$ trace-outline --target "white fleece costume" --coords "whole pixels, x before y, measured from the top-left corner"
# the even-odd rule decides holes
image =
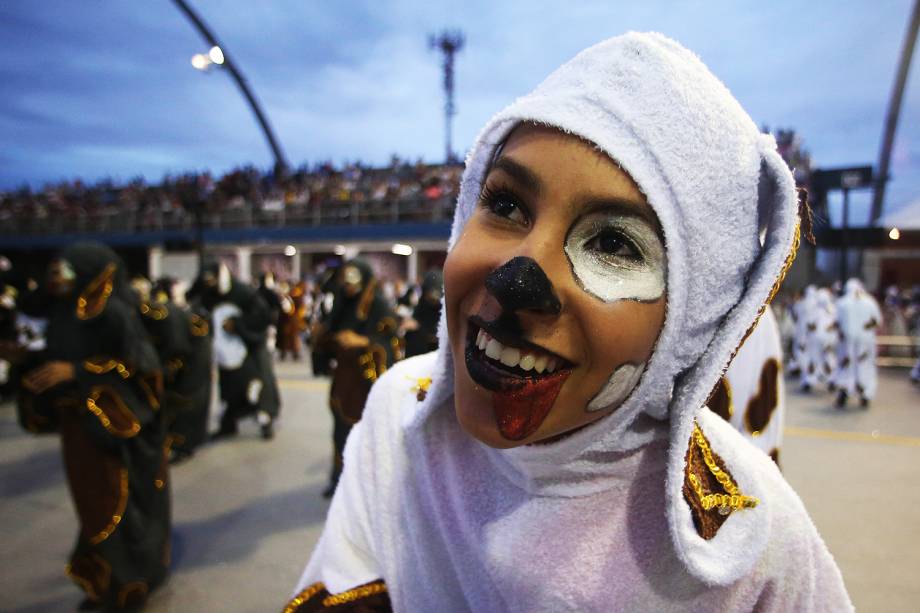
[[[836,302],[837,321],[841,339],[841,358],[835,380],[838,388],[854,398],[861,397],[870,400],[874,398],[877,389],[876,342],[876,332],[882,321],[881,311],[875,299],[865,291],[860,281],[856,279],[849,279],[846,284],[844,295]]]
[[[658,215],[667,245],[667,315],[656,348],[634,392],[611,414],[555,443],[496,450],[473,439],[458,425],[453,406],[453,368],[443,317],[439,351],[396,364],[372,389],[362,421],[353,429],[345,451],[345,469],[322,535],[297,590],[321,581],[334,594],[382,577],[396,611],[610,611],[851,610],[841,576],[799,500],[770,460],[703,404],[769,297],[797,238],[797,201],[793,181],[770,136],[763,136],[726,89],[693,54],[661,35],[630,33],[591,47],[551,74],[534,92],[514,102],[485,125],[466,163],[450,244],[454,246],[474,208],[495,150],[519,122],[526,121],[553,126],[596,144],[633,177]],[[744,494],[759,499],[757,507],[732,511],[711,541],[700,537],[683,494],[685,459],[695,421]],[[423,376],[434,379],[424,401],[417,401],[414,385]]]
[[[803,310],[806,328],[805,345],[805,359],[800,378],[802,386],[812,388],[831,382],[836,369],[838,333],[836,327],[836,311],[832,293],[827,288],[820,288],[813,291],[810,298],[806,299]]]

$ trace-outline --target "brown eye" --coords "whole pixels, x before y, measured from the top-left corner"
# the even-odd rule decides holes
[[[641,259],[639,251],[628,238],[620,232],[612,230],[604,230],[589,241],[586,246],[588,248],[598,252],[605,256],[610,256],[637,260]]]

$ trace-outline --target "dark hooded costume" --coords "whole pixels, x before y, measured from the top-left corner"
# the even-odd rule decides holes
[[[140,305],[142,319],[158,352],[163,367],[165,392],[163,402],[163,409],[168,431],[172,460],[178,460],[190,456],[206,439],[209,409],[211,400],[211,361],[212,357],[210,327],[206,317],[194,312],[182,309],[171,300],[169,282],[160,282],[152,293],[151,298]]]
[[[443,273],[439,271],[430,271],[426,275],[421,286],[421,295],[418,303],[413,310],[412,317],[418,324],[418,328],[407,332],[405,336],[405,358],[430,352],[436,350],[438,346],[437,330],[441,311],[441,298],[443,294]]]
[[[212,314],[212,328],[215,338],[215,351],[219,368],[220,397],[226,406],[218,434],[231,435],[237,433],[237,420],[254,414],[259,421],[264,439],[272,438],[272,424],[280,409],[280,397],[267,345],[268,328],[272,323],[272,312],[257,290],[234,279],[224,265],[212,262],[205,265],[203,276],[213,279],[211,286],[206,283],[201,293],[201,304]]]
[[[114,610],[142,605],[150,591],[163,581],[168,571],[170,556],[170,501],[164,427],[160,408],[162,381],[159,361],[137,314],[138,304],[126,281],[123,266],[116,254],[101,244],[75,244],[60,255],[76,273],[73,291],[53,305],[49,318],[46,349],[32,357],[22,370],[27,373],[47,362],[60,361],[72,363],[75,377],[37,395],[24,391],[20,394],[18,408],[21,423],[32,432],[60,432],[66,474],[81,527],[66,572],[86,593],[89,600]]]
[[[371,385],[396,361],[398,346],[395,316],[384,298],[370,265],[365,260],[355,259],[345,264],[338,272],[342,278],[350,267],[360,272],[360,288],[355,295],[348,295],[343,278],[339,279],[331,312],[319,336],[319,345],[334,354],[336,362],[330,393],[330,404],[334,419],[333,437],[335,453],[328,494],[333,492],[341,470],[344,445],[353,424],[359,422]],[[368,346],[354,348],[345,348],[336,340],[338,334],[348,330],[368,339]]]

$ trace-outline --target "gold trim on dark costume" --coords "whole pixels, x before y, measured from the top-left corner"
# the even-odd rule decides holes
[[[117,596],[117,602],[119,607],[125,607],[129,604],[127,599],[133,594],[138,594],[137,598],[134,599],[138,604],[143,602],[149,590],[148,584],[144,581],[133,581],[122,586]]]
[[[129,491],[129,487],[128,470],[123,467],[120,471],[120,496],[114,513],[108,525],[101,531],[89,539],[90,544],[97,545],[107,539],[115,530],[121,521],[126,507]]]
[[[111,565],[100,554],[91,552],[73,561],[81,564],[84,561],[96,563],[98,572],[89,576],[81,575],[79,569],[75,569],[72,562],[65,566],[65,574],[84,591],[91,600],[98,602],[102,600],[102,595],[108,591],[111,579]],[[87,571],[90,569],[82,569]]]
[[[356,310],[356,317],[362,321],[366,320],[368,316],[370,307],[373,301],[377,284],[377,279],[373,279],[368,282],[361,295]]]
[[[124,379],[128,379],[132,374],[129,368],[124,363],[114,359],[107,359],[103,356],[96,356],[83,362],[84,369],[90,373],[99,375],[108,373],[114,369]]]
[[[81,320],[91,319],[99,315],[104,309],[113,289],[114,277],[117,267],[115,263],[109,263],[97,277],[91,281],[84,291],[77,299],[76,314],[77,318]]]
[[[154,305],[152,306],[146,303],[142,303],[140,309],[141,314],[156,321],[160,321],[166,319],[169,314],[168,309],[163,305]]]
[[[130,410],[115,390],[108,386],[93,386],[86,401],[87,409],[98,418],[105,429],[110,433],[120,438],[130,438],[140,433],[141,426]],[[109,398],[113,401],[112,406],[120,412],[129,422],[128,427],[118,428],[111,419],[115,415],[110,415],[106,409],[112,408],[100,406],[100,401],[104,398]]]
[[[196,314],[192,313],[190,316],[190,326],[192,335],[198,337],[206,337],[209,333],[209,323],[203,318]]]
[[[382,580],[378,580],[335,594],[329,593],[325,585],[321,582],[314,583],[307,587],[294,597],[283,609],[282,613],[305,613],[309,611],[324,611],[335,608],[343,607],[343,611],[357,610],[369,612],[374,611],[393,611],[388,595],[388,588]],[[358,603],[357,608],[346,606]],[[370,602],[357,602],[370,599]]]

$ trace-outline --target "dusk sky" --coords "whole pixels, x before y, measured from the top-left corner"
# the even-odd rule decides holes
[[[265,108],[291,165],[324,160],[386,164],[391,154],[440,162],[444,147],[440,56],[427,48],[427,35],[447,27],[463,29],[468,43],[458,58],[454,147],[463,154],[487,119],[584,47],[628,30],[658,30],[688,46],[725,82],[758,124],[796,129],[818,167],[876,164],[888,100],[912,2],[908,0],[845,2],[530,2],[264,1],[190,0],[245,74]],[[209,169],[217,174],[248,162],[267,169],[272,159],[257,124],[228,74],[195,71],[190,57],[208,47],[170,0],[130,2],[112,0],[50,1],[6,0],[0,10],[0,190],[78,177],[90,181],[109,176],[121,181],[139,175],[155,182],[167,173]],[[915,57],[905,97],[893,159],[886,212],[920,198],[920,78]]]

